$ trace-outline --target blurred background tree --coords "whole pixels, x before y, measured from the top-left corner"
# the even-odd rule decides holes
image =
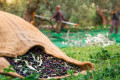
[[[35,10],[36,14],[48,17],[52,17],[54,14],[56,10],[57,9],[55,9],[57,5],[60,5],[64,15],[64,20],[67,21],[78,23],[79,23],[81,28],[85,28],[90,26],[103,25],[110,24],[111,20],[111,11],[114,9],[115,5],[119,5],[120,8],[120,5],[119,0],[102,0],[104,1],[98,0],[0,0],[0,10],[8,12],[19,16],[22,17],[29,22],[32,21],[32,15]],[[63,28],[65,25],[66,24],[62,24]]]
[[[32,20],[33,11],[34,13],[38,7],[38,5],[40,1],[38,0],[27,0],[26,9],[25,8],[23,17],[26,21],[31,22]]]
[[[102,19],[102,23],[103,25],[110,24],[111,24],[111,14],[112,10],[114,10],[116,5],[119,5],[120,6],[119,0],[102,0],[104,1],[98,0],[91,0],[92,2],[96,4],[97,8],[97,12],[98,14]]]
[[[7,7],[7,1],[5,0],[0,0],[0,10],[1,10],[5,11]]]

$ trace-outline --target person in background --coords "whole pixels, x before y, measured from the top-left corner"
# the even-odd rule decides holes
[[[114,11],[112,11],[112,25],[110,31],[110,35],[113,31],[114,25],[115,27],[115,34],[119,33],[118,32],[119,21],[120,15],[120,14],[118,6],[116,6]]]
[[[60,33],[62,21],[63,21],[63,14],[61,10],[59,5],[57,6],[56,7],[56,12],[54,16],[50,18],[50,20],[55,19],[56,23],[57,23],[56,26],[56,33]]]

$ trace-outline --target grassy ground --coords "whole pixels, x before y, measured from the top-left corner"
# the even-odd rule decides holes
[[[69,78],[61,79],[64,80],[71,80],[69,79],[76,80],[80,80],[78,79],[87,80],[120,80],[120,57],[119,59],[120,55],[120,45],[116,44],[113,44],[115,45],[111,45],[106,47],[97,46],[83,47],[82,48],[76,47],[61,48],[61,50],[67,54],[68,56],[80,61],[90,61],[95,64],[95,69],[96,71],[91,74],[89,74],[85,76],[80,76],[82,75],[76,76],[78,77],[73,76]]]

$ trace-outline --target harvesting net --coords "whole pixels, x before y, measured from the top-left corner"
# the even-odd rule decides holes
[[[33,72],[26,73],[28,72],[24,70],[20,70],[18,73],[17,70],[19,70],[19,67],[24,66],[22,65],[25,64],[27,65],[23,67],[32,69],[37,72],[40,71],[45,72],[40,69],[42,68],[37,65],[41,65],[44,68],[45,66],[45,68],[49,66],[49,62],[41,62],[41,61],[43,58],[46,60],[44,61],[48,60],[52,57],[56,59],[52,59],[50,60],[54,60],[52,61],[57,60],[61,61],[62,60],[67,64],[67,63],[72,64],[71,67],[78,72],[83,73],[87,71],[89,67],[89,70],[93,70],[94,69],[94,65],[92,63],[85,61],[87,62],[82,62],[75,60],[71,58],[66,55],[60,50],[41,32],[36,28],[24,20],[19,17],[16,16],[5,12],[0,11],[0,22],[1,20],[0,27],[0,62],[0,73],[3,73],[8,74],[13,76],[22,78],[27,75],[32,73]],[[17,71],[16,72],[5,73],[3,70],[4,68],[8,68],[11,63],[14,66],[13,69]],[[36,46],[43,49],[41,50],[42,49],[35,50],[34,48],[29,54],[29,50],[30,50]],[[34,61],[32,62],[31,60],[27,61],[25,60],[29,60],[25,57],[26,55],[30,57],[31,56],[32,56],[31,59],[36,61]],[[67,69],[70,69],[70,67],[67,67],[66,66],[65,64],[63,64],[62,68],[63,68],[66,70]],[[19,60],[23,62],[23,63],[24,64],[18,65]],[[74,69],[77,68],[72,65],[79,66],[79,69]],[[45,75],[43,75],[39,78],[46,78]],[[59,74],[55,73],[56,76],[49,76],[52,77],[57,77],[57,75]],[[33,54],[34,55],[38,57],[36,58],[35,58],[31,55]],[[47,56],[49,57],[43,57],[45,56],[43,55]],[[48,65],[44,64],[47,63],[48,63]],[[30,65],[34,65],[35,66],[30,66]],[[63,73],[61,74],[66,74],[67,73]],[[47,69],[43,69],[43,70],[47,70]],[[59,79],[60,77],[61,75],[59,75]],[[33,52],[34,50],[35,52],[35,53]],[[43,54],[42,52],[44,52],[44,54]],[[40,57],[41,55],[42,57],[42,58]],[[39,50],[41,51],[40,53]],[[47,68],[50,69],[52,68]],[[58,72],[60,71],[59,69]],[[27,74],[22,74],[25,73]],[[39,51],[37,52],[35,51]],[[28,51],[28,55],[27,53]],[[49,58],[47,59],[45,58]],[[56,63],[55,65],[57,65]],[[56,70],[55,72],[57,72]],[[31,53],[32,51],[32,54]],[[37,64],[38,63],[40,64]],[[53,64],[52,65],[53,67]],[[63,75],[64,76],[66,75]]]
[[[42,31],[46,36],[50,37],[49,38],[56,46],[61,47],[75,46],[82,47],[85,43],[86,45],[87,36],[88,38],[87,34],[91,35],[91,36],[94,40],[94,37],[96,37],[100,35],[105,36],[103,37],[107,37],[105,38],[110,40],[108,41],[115,41],[116,43],[120,43],[120,32],[117,34],[112,33],[114,34],[109,34],[108,35],[109,31],[108,29],[100,29],[98,30],[84,30],[74,31],[76,32],[67,30],[65,31],[61,31],[61,33],[57,34],[57,33],[53,31],[49,31],[39,30]],[[77,43],[77,45],[70,45],[65,43],[72,43],[73,42],[75,43],[76,41]],[[81,43],[81,45],[79,44],[78,43]],[[71,40],[72,42],[70,42]],[[108,42],[107,40],[106,42]],[[87,45],[89,45],[88,43]]]

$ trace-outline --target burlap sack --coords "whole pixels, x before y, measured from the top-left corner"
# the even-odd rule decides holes
[[[18,56],[23,55],[30,49],[35,46],[38,46],[43,47],[47,55],[48,54],[53,55],[55,57],[60,58],[68,62],[73,64],[81,66],[80,67],[80,69],[82,69],[81,73],[87,72],[85,71],[88,70],[88,65],[91,71],[92,70],[94,69],[94,65],[92,63],[88,62],[81,62],[73,59],[64,54],[61,50],[57,47],[42,33],[36,28],[24,20],[19,17],[16,16],[2,11],[0,11],[0,73],[4,73],[3,70],[3,68],[7,68],[10,64],[9,63],[4,57],[5,56],[10,57],[14,57]],[[20,74],[10,72],[9,74],[12,76],[23,78],[23,76],[19,75]],[[62,78],[65,76],[61,77]]]

